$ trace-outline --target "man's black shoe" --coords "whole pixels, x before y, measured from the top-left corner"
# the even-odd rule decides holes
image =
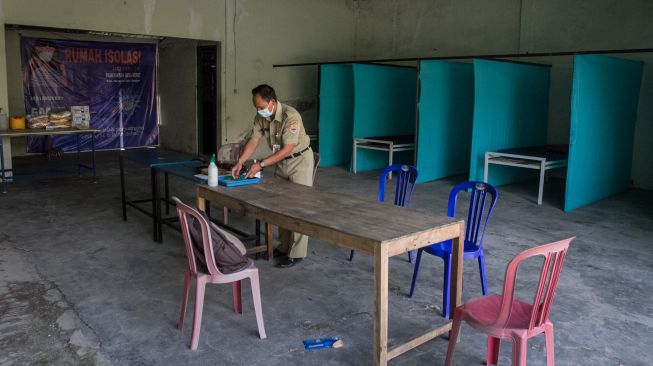
[[[295,258],[283,257],[278,261],[277,266],[277,267],[282,268],[289,268],[300,262],[301,262],[302,258]]]
[[[273,252],[273,258],[287,257],[287,253],[285,253],[275,248]]]

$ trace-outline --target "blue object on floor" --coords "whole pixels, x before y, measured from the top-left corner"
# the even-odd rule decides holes
[[[304,346],[305,350],[313,350],[318,349],[331,348],[335,342],[336,342],[340,339],[337,337],[329,337],[331,338],[312,339],[308,339],[303,341]]]
[[[467,190],[471,192],[465,235],[464,250],[464,259],[478,259],[483,295],[487,296],[487,280],[483,247],[484,236],[490,216],[498,198],[498,193],[495,187],[487,183],[474,181],[468,181],[456,185],[452,190],[449,197],[447,216],[455,217],[456,202],[460,191]],[[443,317],[448,318],[450,310],[449,305],[452,249],[452,241],[448,240],[418,250],[409,297],[413,296],[419,269],[421,257],[423,252],[442,258],[444,262],[443,303]],[[488,205],[486,201],[488,193],[491,197]],[[487,213],[483,214],[487,207]]]
[[[235,179],[230,176],[220,176],[218,180],[219,185],[229,187],[241,186],[255,184],[259,184],[260,180],[259,178],[235,178]]]
[[[415,184],[417,180],[418,172],[416,168],[412,166],[404,164],[395,164],[384,169],[380,175],[378,195],[378,202],[385,202],[385,196],[386,184],[389,174],[393,172],[393,179],[395,179],[395,184],[394,205],[402,207],[409,207]],[[355,251],[351,249],[349,261],[352,261],[354,256]],[[412,264],[412,252],[408,252],[408,259]]]

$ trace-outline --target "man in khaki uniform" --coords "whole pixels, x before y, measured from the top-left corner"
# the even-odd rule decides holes
[[[275,176],[301,185],[312,186],[314,162],[313,152],[309,145],[311,141],[305,131],[300,114],[293,108],[278,102],[274,89],[264,84],[252,89],[253,103],[257,111],[253,124],[250,138],[246,144],[239,160],[232,170],[232,176],[236,177],[241,170],[244,162],[252,156],[256,149],[261,138],[267,141],[271,150],[272,154],[250,167],[246,177],[251,178],[265,166],[276,165]],[[283,268],[292,267],[307,255],[308,236],[286,230],[279,228],[280,245],[275,250],[275,256],[280,256],[278,266]]]

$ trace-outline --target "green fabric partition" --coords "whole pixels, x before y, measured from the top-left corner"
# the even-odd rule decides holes
[[[474,77],[473,65],[469,63],[438,61],[421,61],[420,66],[419,78],[420,82],[420,94],[418,112],[419,118],[417,144],[417,155],[418,183],[429,181],[453,175],[466,173],[469,166],[474,105]]]
[[[357,138],[397,135],[413,135],[415,131],[416,91],[416,69],[412,68],[389,66],[353,64],[354,92],[354,115],[353,134],[347,143],[352,144],[352,137]],[[383,168],[388,165],[388,152],[363,149],[358,149],[357,171],[363,171]],[[414,151],[395,153],[395,163],[412,163]]]
[[[354,95],[353,70],[351,65],[320,65],[320,83],[319,100],[320,104],[318,121],[319,137],[319,151],[321,159],[320,166],[327,166],[348,165],[351,159],[352,149],[352,134],[354,111]]]
[[[630,185],[634,132],[643,67],[643,62],[594,55],[581,55],[574,58],[574,66],[571,113],[570,146],[564,210],[569,211],[628,189]]]
[[[485,152],[511,148],[545,145],[547,140],[548,107],[550,68],[545,66],[476,59],[474,63],[474,113],[470,167],[470,180],[483,180]],[[526,169],[492,165],[488,179],[494,185],[506,184],[536,177],[537,172]]]

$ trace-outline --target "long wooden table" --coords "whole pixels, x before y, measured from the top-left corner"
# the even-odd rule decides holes
[[[401,345],[388,349],[388,297],[389,257],[403,254],[430,244],[452,239],[452,244],[451,309],[461,304],[464,228],[464,221],[442,216],[437,216],[357,197],[324,192],[274,178],[261,180],[261,184],[231,188],[198,185],[197,190],[198,207],[204,211],[207,201],[242,211],[247,215],[286,229],[305,234],[320,240],[332,243],[344,248],[368,254],[374,257],[375,310],[374,314],[373,349],[374,365],[387,365],[388,361],[451,330],[451,323],[431,329],[427,332]]]

